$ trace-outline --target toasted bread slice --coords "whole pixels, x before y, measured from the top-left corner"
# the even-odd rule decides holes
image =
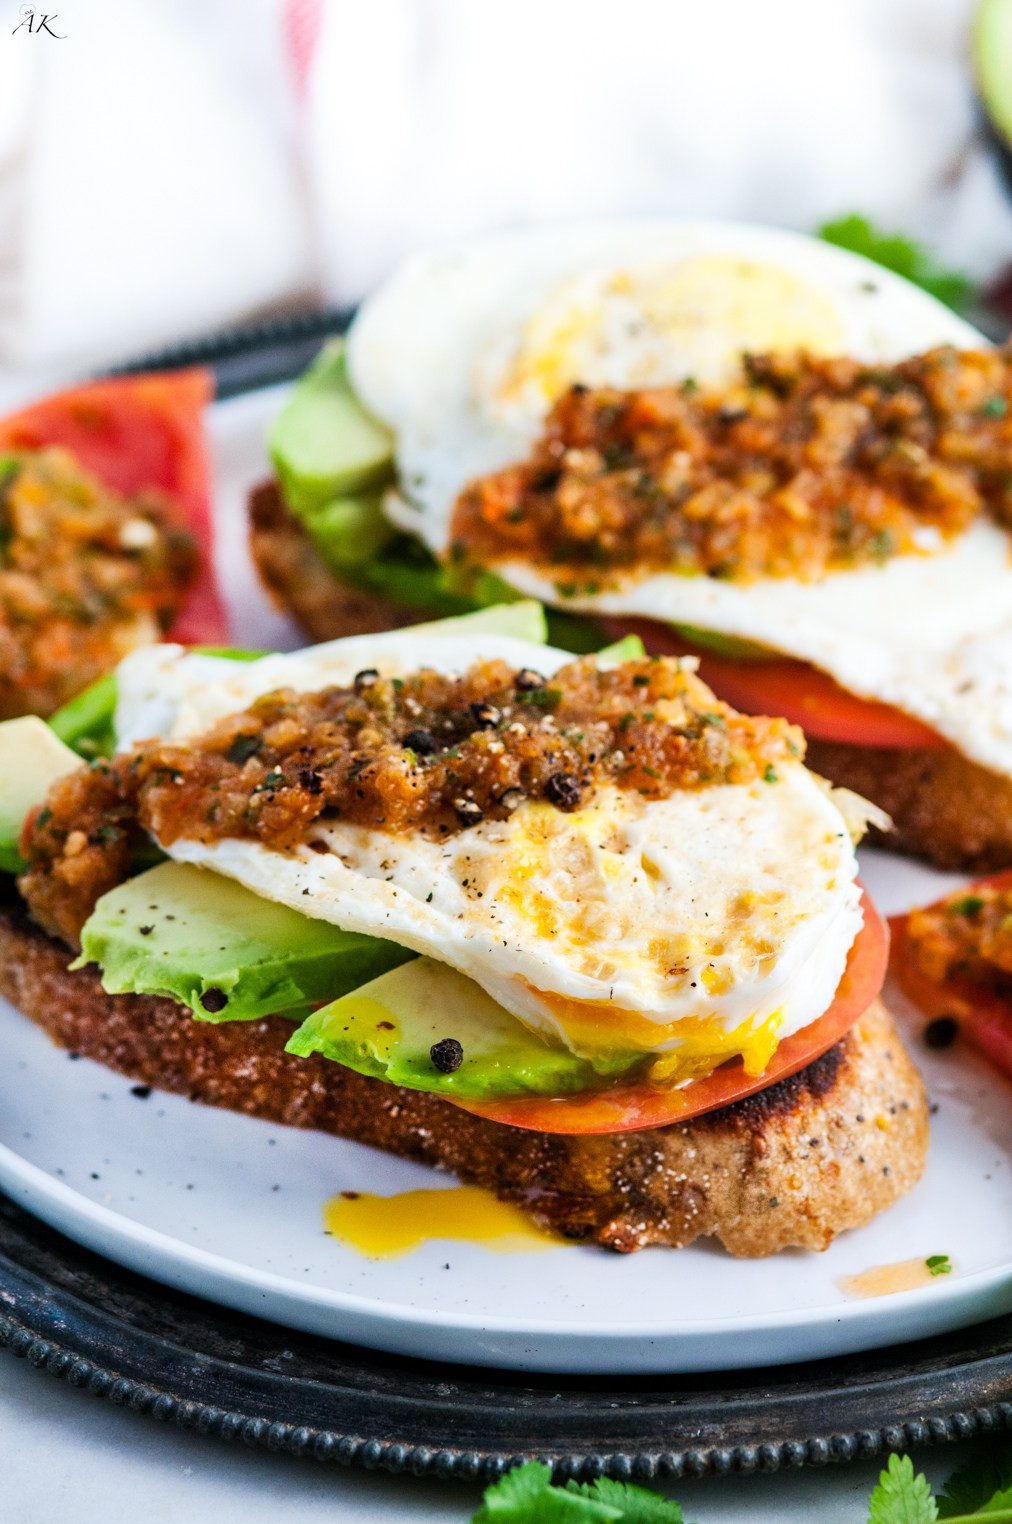
[[[144,1083],[274,1122],[316,1128],[435,1166],[530,1208],[541,1222],[566,1237],[629,1251],[653,1244],[680,1247],[713,1234],[734,1255],[760,1257],[794,1246],[823,1250],[840,1231],[863,1224],[911,1188],[924,1170],[928,1133],[927,1105],[921,1081],[885,1008],[878,1001],[838,1045],[800,1074],[723,1110],[665,1128],[623,1135],[570,1137],[519,1130],[466,1113],[443,1099],[366,1078],[317,1056],[298,1060],[282,1051],[291,1027],[279,1018],[216,1025],[199,1022],[166,998],[106,995],[94,970],[69,971],[70,953],[31,925],[19,904],[0,906],[0,992],[62,1045]]]
[[[392,629],[418,621],[418,615],[394,606],[366,592],[351,587],[335,578],[319,555],[308,532],[286,506],[276,481],[269,480],[256,487],[249,498],[250,552],[265,587],[277,605],[296,619],[313,642]]]
[[[836,784],[853,790],[882,807],[892,818],[895,828],[887,834],[873,833],[883,845],[923,858],[944,870],[980,873],[1012,866],[1012,781],[974,763],[951,746],[905,750],[856,746],[810,739],[806,756],[807,765]]]

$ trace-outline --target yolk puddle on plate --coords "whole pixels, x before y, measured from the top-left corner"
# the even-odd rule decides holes
[[[479,1243],[499,1252],[533,1252],[559,1246],[565,1241],[538,1226],[520,1207],[504,1202],[476,1187],[463,1186],[445,1189],[419,1189],[388,1196],[346,1191],[330,1199],[324,1207],[325,1230],[346,1245],[371,1258],[388,1259],[404,1255],[432,1240],[452,1240]]]
[[[925,1258],[914,1258],[907,1260],[871,1268],[858,1274],[840,1277],[837,1281],[838,1288],[846,1295],[852,1297],[869,1298],[890,1295],[918,1288],[936,1283],[937,1271],[933,1272]]]

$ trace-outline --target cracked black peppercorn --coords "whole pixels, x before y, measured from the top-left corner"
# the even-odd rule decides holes
[[[453,1038],[446,1038],[434,1043],[430,1049],[430,1058],[434,1067],[443,1074],[451,1074],[460,1068],[464,1057],[463,1049],[461,1043]]]
[[[356,694],[362,694],[370,688],[379,680],[379,674],[377,669],[363,669],[356,674],[353,680],[353,686]]]
[[[514,678],[514,687],[519,691],[524,692],[544,687],[545,679],[533,669],[525,668],[517,672]]]
[[[501,712],[496,706],[486,703],[475,702],[469,705],[470,715],[477,729],[493,729],[499,724],[502,717]]]
[[[211,987],[203,992],[200,996],[200,1003],[205,1010],[212,1014],[220,1013],[228,1003],[228,997],[222,989],[215,987]]]
[[[573,810],[579,805],[582,793],[579,781],[571,774],[559,772],[550,776],[544,785],[544,796],[552,804],[563,810]]]
[[[459,821],[465,826],[477,824],[483,819],[484,812],[477,802],[465,798],[461,798],[454,801],[454,811]]]
[[[423,728],[411,730],[405,737],[404,746],[413,751],[419,756],[430,756],[436,751],[436,742],[430,731]]]
[[[959,1029],[959,1024],[956,1018],[950,1015],[943,1015],[933,1020],[925,1027],[923,1035],[926,1046],[932,1049],[941,1049],[951,1046],[957,1037]]]

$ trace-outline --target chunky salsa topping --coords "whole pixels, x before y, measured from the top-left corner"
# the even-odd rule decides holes
[[[746,582],[769,576],[815,581],[829,571],[882,562],[895,554],[936,549],[985,511],[1012,529],[1012,348],[965,353],[945,346],[891,366],[799,355],[745,356],[742,382],[722,391],[702,391],[692,383],[631,391],[574,386],[556,402],[531,459],[470,483],[456,503],[452,548],[455,557],[482,562],[519,558],[550,568],[561,596],[600,591],[624,571],[671,571]]]
[[[0,455],[0,719],[28,713],[48,714],[109,669],[138,644],[158,639],[174,618],[196,573],[197,547],[170,502],[153,491],[128,499],[106,488],[77,465],[70,453],[56,447]]]
[[[208,842],[227,837],[251,839],[285,850],[312,842],[315,823],[346,822],[394,834],[418,833],[439,841],[488,819],[503,820],[528,799],[571,812],[598,786],[609,783],[653,799],[707,784],[777,782],[777,768],[803,753],[803,734],[784,720],[738,715],[674,658],[656,656],[600,668],[592,657],[570,662],[550,677],[497,660],[477,664],[460,677],[424,670],[400,679],[360,671],[352,685],[310,693],[275,691],[187,743],[154,742],[62,780],[25,828],[22,849],[30,867],[20,884],[32,911],[45,927],[73,941],[98,897],[126,877],[132,848],[146,831],[168,847],[181,836]]]
[[[1012,997],[1012,884],[980,882],[969,891],[959,891],[936,903],[910,913],[906,923],[906,948],[922,975],[933,984],[944,984],[957,978]]]

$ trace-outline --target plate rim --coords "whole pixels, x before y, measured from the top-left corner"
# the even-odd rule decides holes
[[[585,1390],[574,1378],[505,1380],[500,1372],[464,1372],[342,1345],[335,1348],[334,1373],[279,1373],[278,1352],[298,1362],[303,1352],[288,1353],[289,1330],[240,1316],[240,1348],[234,1347],[236,1314],[166,1289],[64,1238],[7,1198],[0,1197],[0,1347],[82,1390],[180,1427],[274,1451],[399,1473],[488,1481],[525,1459],[544,1459],[559,1478],[606,1475],[643,1480],[774,1471],[880,1455],[885,1451],[1012,1430],[1012,1318],[986,1324],[969,1350],[951,1334],[923,1342],[912,1359],[868,1373],[866,1357],[842,1358],[835,1386],[818,1381],[823,1362],[807,1362],[784,1372],[740,1372],[747,1384],[674,1378],[672,1390],[658,1392],[650,1378]],[[458,1441],[454,1419],[468,1410],[468,1390],[476,1388],[480,1406],[506,1411],[506,1439],[512,1422],[537,1439],[522,1449]],[[350,1428],[278,1418],[277,1405],[299,1395],[320,1411],[322,1391],[355,1420]],[[652,1443],[613,1449],[615,1408],[647,1414]],[[559,1396],[566,1398],[565,1417],[579,1419],[566,1438],[543,1444],[542,1410],[558,1411]],[[750,1409],[759,1428],[743,1439],[739,1414],[728,1419],[727,1397]],[[847,1406],[878,1395],[878,1424],[856,1426],[859,1412]],[[823,1427],[808,1431],[810,1404],[819,1399],[830,1408]],[[215,1348],[196,1348],[185,1335],[195,1319]],[[797,1429],[798,1415],[806,1433],[775,1440],[769,1425]],[[370,1385],[370,1411],[361,1404],[362,1379]],[[58,1282],[46,1274],[46,1256],[61,1270]],[[948,1384],[956,1407],[938,1393]],[[657,1446],[658,1429],[672,1442]],[[223,1391],[229,1402],[209,1400]]]
[[[138,1222],[97,1202],[0,1142],[0,1189],[51,1227],[102,1256],[127,1254],[117,1262],[162,1284],[195,1295],[208,1295],[208,1285],[219,1304],[249,1314],[248,1300],[222,1298],[223,1286],[261,1298],[273,1296],[275,1320],[302,1331],[319,1332],[319,1321],[292,1323],[279,1316],[279,1304],[346,1316],[355,1331],[344,1335],[336,1330],[324,1337],[353,1339],[372,1348],[394,1352],[384,1330],[478,1338],[482,1334],[506,1341],[541,1340],[546,1355],[508,1362],[483,1357],[472,1348],[451,1357],[455,1362],[531,1371],[561,1370],[550,1360],[564,1358],[558,1344],[576,1342],[587,1351],[587,1361],[565,1359],[567,1372],[619,1374],[609,1355],[633,1339],[667,1347],[678,1341],[729,1343],[744,1336],[780,1333],[813,1326],[811,1309],[703,1321],[688,1330],[680,1324],[613,1322],[582,1329],[541,1318],[523,1320],[460,1312],[452,1315],[373,1299],[349,1291],[308,1286],[272,1271],[261,1271]],[[844,1328],[861,1330],[861,1351],[903,1346],[921,1338],[953,1331],[1012,1311],[1012,1263],[974,1272],[940,1286],[934,1284],[882,1298],[848,1301],[823,1308],[814,1323],[828,1335]],[[669,1354],[636,1366],[637,1374],[674,1374]],[[915,1317],[924,1306],[948,1310],[949,1315],[931,1320],[930,1332]],[[716,1364],[680,1363],[678,1373],[732,1367],[722,1361]],[[839,1353],[834,1340],[829,1348],[816,1344],[805,1358],[817,1360]],[[912,1314],[915,1328],[896,1339],[896,1327],[909,1322]],[[877,1326],[888,1337],[867,1339],[867,1333]],[[418,1355],[413,1339],[408,1337],[406,1353]],[[767,1358],[761,1364],[791,1363]]]

